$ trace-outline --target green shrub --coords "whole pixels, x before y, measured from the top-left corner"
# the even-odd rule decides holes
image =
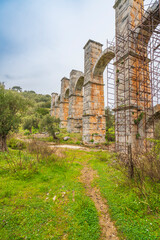
[[[155,126],[155,138],[160,140],[160,121],[158,121]]]
[[[10,139],[9,139],[7,143],[8,147],[13,148],[11,149],[22,150],[26,148],[26,146],[25,142],[22,141],[18,139],[12,138]]]
[[[34,134],[39,133],[39,129],[34,127],[32,127],[32,134]]]
[[[25,130],[24,135],[26,136],[31,135],[30,131],[29,130]]]
[[[110,128],[106,130],[106,140],[109,141],[114,142],[115,140],[115,130],[113,125],[111,128],[110,126]]]

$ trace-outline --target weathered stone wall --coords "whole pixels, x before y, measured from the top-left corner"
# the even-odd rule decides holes
[[[105,134],[106,130],[105,121],[104,100],[104,92],[103,73],[98,76],[93,77],[93,73],[92,72],[95,64],[97,60],[102,52],[102,44],[89,40],[85,46],[84,48],[85,54],[85,61],[84,66],[85,64],[84,73],[84,90],[83,111],[83,141],[86,143],[101,143],[105,142]]]
[[[146,135],[145,124],[144,119],[141,120],[140,124],[135,124],[135,120],[148,109],[151,107],[151,92],[149,74],[149,61],[147,57],[148,36],[147,38],[142,35],[145,33],[139,34],[136,32],[132,31],[137,24],[139,24],[142,19],[144,12],[143,13],[144,2],[143,0],[132,0],[128,1],[122,0],[117,0],[114,7],[116,12],[116,61],[115,65],[116,79],[116,112],[115,116],[116,124],[116,140],[117,150],[120,151],[126,149],[128,145],[132,145],[132,149],[136,149],[136,151],[139,146],[143,147]]]
[[[67,129],[68,132],[78,133],[82,132],[82,124],[83,106],[83,92],[84,74],[81,72],[76,70],[72,70],[70,74],[70,83],[69,88],[70,92],[69,97],[69,115]]]
[[[56,95],[55,100],[54,114],[54,115],[56,118],[60,118],[60,95]]]
[[[68,117],[69,105],[69,99],[70,98],[66,97],[66,93],[69,88],[69,78],[68,80],[65,76],[61,81],[61,88],[60,103],[60,128],[67,128]]]
[[[52,93],[51,96],[51,116],[55,116],[55,106],[56,98],[58,95],[58,93]]]

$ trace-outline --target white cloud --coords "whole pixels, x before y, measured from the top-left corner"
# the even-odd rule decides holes
[[[72,0],[30,0],[26,1],[16,0],[5,2],[7,3],[1,6],[0,14],[2,19],[0,26],[0,32],[5,44],[5,40],[7,40],[8,46],[7,50],[2,52],[0,60],[0,73],[1,81],[5,81],[7,87],[11,87],[15,85],[19,85],[24,89],[31,89],[43,93],[60,92],[60,81],[63,76],[69,77],[69,74],[72,69],[83,70],[84,60],[84,56],[83,48],[88,39],[92,39],[101,42],[105,46],[107,37],[111,40],[114,36],[114,10],[112,7],[115,1],[97,0],[84,0],[78,1]]]

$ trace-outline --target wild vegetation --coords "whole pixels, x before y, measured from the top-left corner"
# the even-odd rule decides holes
[[[12,240],[29,239],[35,240],[46,239],[74,239],[97,240],[102,238],[102,227],[100,224],[100,214],[90,196],[87,194],[85,182],[81,180],[82,172],[85,167],[96,172],[90,187],[99,189],[101,196],[107,200],[110,215],[118,231],[118,235],[119,239],[137,240],[156,240],[160,239],[160,149],[160,140],[159,123],[157,123],[155,135],[157,139],[151,140],[153,145],[151,150],[147,153],[132,156],[132,164],[123,156],[103,150],[95,148],[87,148],[82,145],[82,141],[81,134],[69,134],[64,130],[59,131],[58,124],[60,120],[52,118],[49,114],[50,102],[50,95],[37,95],[34,91],[24,92],[18,88],[8,91],[1,86],[0,97],[3,101],[5,107],[0,108],[0,135],[3,131],[4,127],[3,123],[5,118],[9,130],[5,131],[7,138],[6,142],[8,150],[0,153],[0,239],[7,240],[14,239]],[[106,109],[107,121],[107,145],[114,141],[114,116],[110,109]],[[69,150],[56,147],[55,144],[69,144],[81,146],[82,150]],[[68,136],[71,138],[66,142],[63,138]],[[41,132],[45,132],[45,134],[38,134]],[[0,106],[3,106],[0,100]]]
[[[6,151],[7,149],[6,141],[7,139],[8,134],[12,131],[14,131],[18,128],[20,121],[23,110],[24,112],[25,106],[25,100],[19,94],[12,92],[14,91],[6,90],[5,91],[4,86],[0,85],[0,139],[2,146],[1,145],[2,151]]]
[[[137,184],[139,180],[134,181],[128,178],[124,172],[117,168],[118,161],[117,156],[100,150],[95,152],[94,150],[87,151],[75,150],[60,150],[48,147],[48,145],[38,141],[33,140],[24,150],[14,150],[10,149],[9,153],[0,153],[0,186],[1,190],[0,205],[1,210],[0,237],[2,239],[81,239],[99,239],[100,235],[100,228],[98,219],[99,215],[94,205],[89,196],[86,196],[85,187],[80,180],[81,172],[83,168],[84,164],[91,167],[96,170],[99,177],[94,179],[92,186],[96,185],[100,190],[103,197],[107,199],[112,220],[115,221],[119,234],[119,239],[128,239],[132,240],[141,239],[159,239],[160,235],[159,226],[160,222],[159,217],[160,201],[159,197],[160,183],[147,178],[144,179],[143,189],[143,193]]]

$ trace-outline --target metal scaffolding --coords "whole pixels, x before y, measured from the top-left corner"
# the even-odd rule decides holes
[[[132,148],[137,149],[144,149],[147,151],[150,147],[149,139],[154,137],[154,133],[155,117],[157,112],[160,111],[160,34],[160,14],[159,1],[153,1],[147,6],[141,6],[138,11],[131,10],[131,12],[135,12],[134,21],[128,21],[127,25],[123,32],[119,33],[117,30],[115,42],[115,59],[114,68],[111,62],[107,69],[107,106],[115,110],[115,124],[116,146],[116,151],[125,153],[128,151],[128,147],[132,145]],[[114,100],[114,108],[113,105],[113,98]]]

